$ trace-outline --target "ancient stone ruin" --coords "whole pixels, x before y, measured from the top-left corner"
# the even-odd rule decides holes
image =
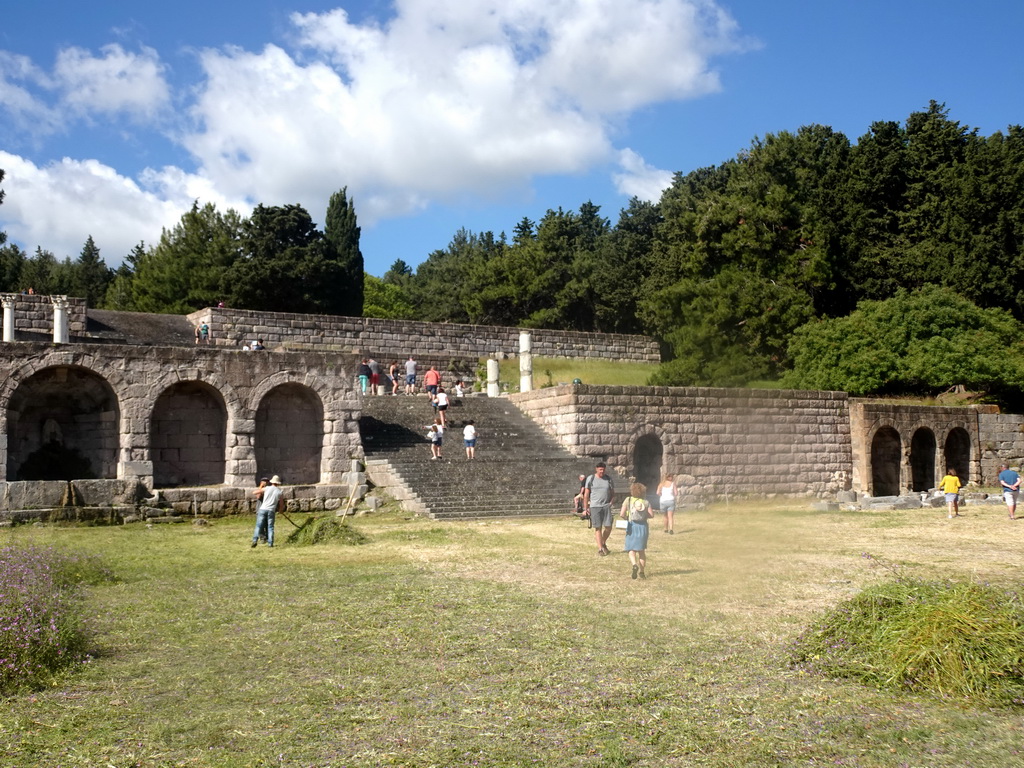
[[[4,339],[0,347],[0,519],[11,521],[92,517],[114,520],[141,514],[211,515],[252,510],[251,489],[259,476],[281,474],[292,510],[342,510],[371,485],[384,486],[423,514],[435,514],[426,489],[414,489],[381,447],[390,416],[385,409],[368,418],[355,384],[355,366],[362,355],[401,363],[414,354],[422,371],[434,364],[448,382],[478,378],[486,360],[519,355],[522,329],[274,313],[209,307],[186,317],[90,310],[81,299],[27,295],[4,295]],[[851,399],[845,393],[648,387],[604,387],[568,384],[501,397],[507,408],[485,410],[492,444],[472,473],[488,473],[487,462],[531,461],[530,447],[516,441],[523,414],[539,428],[531,444],[548,441],[543,460],[568,476],[549,478],[556,489],[522,513],[552,514],[575,493],[575,472],[600,460],[652,486],[667,469],[681,475],[691,495],[706,499],[750,494],[831,497],[850,492],[887,497],[931,489],[949,464],[967,481],[992,481],[999,461],[1024,457],[1023,418],[986,407],[934,408],[886,405]],[[658,344],[645,337],[536,330],[525,341],[532,355],[657,362]],[[423,437],[404,427],[390,430],[411,448]],[[504,513],[494,501],[485,508],[463,509],[461,516]],[[198,343],[193,329],[203,323],[209,328],[209,343]],[[267,350],[247,350],[259,338]],[[521,380],[530,385],[528,359]],[[369,469],[363,461],[376,450]]]

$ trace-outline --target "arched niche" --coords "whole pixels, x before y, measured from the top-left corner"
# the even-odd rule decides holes
[[[910,457],[913,491],[926,491],[935,487],[936,481],[935,465],[937,446],[935,435],[931,429],[922,426],[914,432],[911,442],[911,452]]]
[[[663,446],[657,435],[648,433],[638,437],[634,445],[633,458],[633,476],[647,487],[647,496],[656,507],[656,490],[661,478],[663,455]],[[628,493],[628,489],[623,490]]]
[[[970,479],[971,439],[967,431],[959,426],[950,431],[946,438],[944,453],[947,467],[951,467],[955,469],[962,484],[966,485]]]
[[[299,383],[285,383],[272,388],[260,401],[255,420],[255,454],[257,465],[257,476],[279,475],[289,484],[317,484],[320,480],[321,455],[324,437],[322,402],[315,391]]]
[[[153,410],[150,438],[154,483],[157,487],[182,487],[220,484],[224,482],[227,415],[224,400],[220,393],[208,384],[197,381],[178,382],[164,390],[157,399]]]
[[[899,433],[892,427],[887,426],[879,429],[872,438],[871,449],[871,460],[872,496],[883,496],[900,495],[901,449],[901,441]]]
[[[46,480],[111,479],[117,476],[120,413],[116,395],[105,379],[89,369],[73,366],[56,366],[40,370],[20,383],[12,394],[8,404],[8,449],[7,480]]]

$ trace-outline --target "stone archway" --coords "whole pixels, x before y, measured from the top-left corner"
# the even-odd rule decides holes
[[[171,385],[160,394],[153,408],[151,434],[151,451],[155,487],[174,487],[223,484],[225,475],[225,455],[227,416],[224,400],[217,390],[200,381],[186,381]]]
[[[297,383],[284,383],[273,388],[261,399],[255,418],[255,453],[258,476],[280,475],[287,484],[315,484],[320,482],[321,453],[324,439],[323,421],[324,417],[322,402],[316,392],[308,387]]]
[[[661,477],[663,454],[663,446],[657,435],[649,433],[637,438],[634,445],[633,458],[633,474],[638,482],[643,483],[647,488],[647,497],[652,500],[652,504],[656,507],[656,490]],[[629,489],[624,489],[627,493]]]
[[[935,436],[932,430],[924,426],[915,431],[912,438],[910,459],[913,491],[926,491],[935,487],[936,480],[935,465],[937,445]]]
[[[10,397],[7,416],[8,451],[7,456],[7,480],[46,480],[111,479],[117,476],[120,418],[117,397],[107,381],[89,369],[74,366],[56,366],[40,370],[20,383]]]
[[[967,431],[959,426],[949,432],[946,439],[944,453],[947,467],[951,467],[955,469],[962,484],[966,485],[970,480],[971,439]]]
[[[900,435],[893,427],[887,426],[879,429],[872,438],[871,449],[871,475],[872,481],[871,492],[874,497],[883,496],[900,495],[900,480],[902,449]]]

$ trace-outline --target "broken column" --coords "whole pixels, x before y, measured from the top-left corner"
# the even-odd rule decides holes
[[[16,299],[14,295],[6,294],[2,296],[3,314],[3,342],[12,342],[15,340],[14,319],[14,311]]]
[[[521,332],[519,338],[519,344],[520,350],[519,354],[520,366],[520,392],[527,392],[532,391],[533,387],[532,354],[532,341],[530,332]]]
[[[64,344],[69,343],[68,316],[68,308],[69,304],[67,296],[54,296],[50,298],[54,308],[53,343]]]
[[[500,395],[499,376],[499,364],[497,359],[488,359],[487,364],[487,393],[488,397],[497,397]]]

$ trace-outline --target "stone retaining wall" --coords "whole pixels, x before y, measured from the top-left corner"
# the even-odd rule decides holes
[[[981,453],[981,471],[986,485],[997,485],[999,463],[1005,462],[1012,467],[1024,468],[1024,416],[1017,414],[1005,414],[984,410],[978,413],[978,425]]]
[[[397,359],[403,362],[411,353],[418,358],[462,358],[473,361],[488,357],[513,357],[518,356],[520,328],[347,317],[323,315],[308,315],[219,308],[208,308],[187,315],[193,326],[203,322],[210,324],[213,345],[237,348],[256,338],[262,338],[268,347],[296,349],[334,349],[372,355],[380,359]],[[660,363],[660,353],[657,343],[648,337],[631,335],[589,333],[535,329],[531,331],[533,354],[540,357],[573,358],[578,357]]]
[[[581,385],[565,385],[510,396],[511,400],[575,455],[607,462],[620,476],[651,476],[650,453],[661,448],[660,469],[680,475],[688,491],[707,499],[731,495],[802,495],[825,496],[850,488],[852,465],[849,402],[845,392],[649,387],[604,387]]]

